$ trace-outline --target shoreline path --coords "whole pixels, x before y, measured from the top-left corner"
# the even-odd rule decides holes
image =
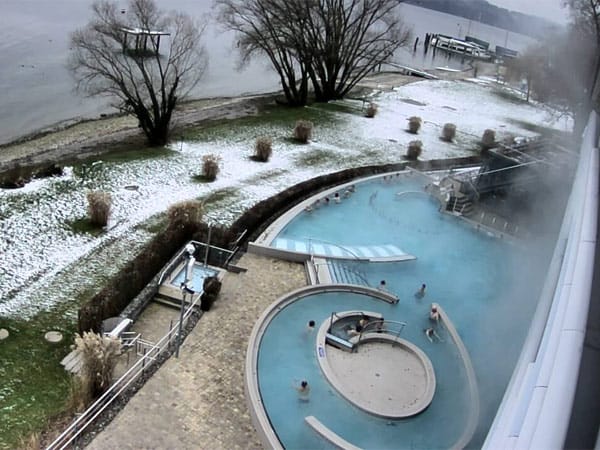
[[[116,150],[124,150],[132,146],[139,147],[144,145],[144,139],[137,125],[137,121],[134,117],[120,115],[84,121],[68,126],[44,130],[11,143],[0,145],[0,174],[19,166],[29,166],[68,162],[92,157]],[[178,133],[181,129],[200,125],[205,122],[226,119],[233,119],[259,113],[261,105],[273,102],[279,93],[264,94],[239,97],[202,99],[185,102],[176,113],[173,122],[173,138],[176,139]],[[395,72],[380,72],[364,79],[356,88],[354,97],[365,97],[364,92],[388,90],[424,79]],[[470,72],[453,73],[436,71],[436,75],[444,79],[457,79],[469,77]]]

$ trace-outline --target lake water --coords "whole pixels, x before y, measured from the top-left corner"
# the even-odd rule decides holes
[[[108,99],[84,98],[73,91],[74,83],[65,66],[68,55],[69,33],[86,24],[91,15],[90,6],[93,0],[57,0],[50,2],[35,0],[3,0],[0,21],[0,89],[3,97],[0,106],[0,144],[9,142],[17,138],[62,122],[80,118],[92,118],[111,111]],[[232,33],[224,33],[212,19],[206,31],[204,41],[209,59],[209,67],[203,80],[191,94],[196,98],[227,96],[274,91],[279,89],[278,79],[265,61],[255,61],[242,72],[236,70],[237,59]],[[399,9],[405,21],[414,30],[414,37],[419,36],[421,44],[426,32],[447,34],[463,37],[468,33],[490,42],[492,46],[499,45],[521,50],[533,41],[527,37],[458,17],[410,5],[400,5]],[[442,66],[461,68],[460,59],[448,59],[443,52],[438,52],[434,59],[431,52],[424,56],[421,45],[414,54],[410,42],[409,49],[398,52],[395,58],[397,62],[426,69]],[[212,0],[156,0],[162,8],[180,10],[197,17],[211,13]],[[128,3],[121,1],[119,5],[125,7]]]

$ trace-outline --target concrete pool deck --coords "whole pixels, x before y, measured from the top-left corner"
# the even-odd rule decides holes
[[[244,365],[248,338],[255,322],[266,307],[284,294],[307,284],[303,265],[245,253],[237,265],[249,269],[244,274],[225,273],[221,294],[211,310],[205,313],[186,339],[180,351],[180,358],[170,357],[104,430],[99,433],[86,448],[102,450],[109,448],[130,449],[259,449],[263,448],[250,418],[244,391]],[[150,327],[152,320],[143,319]],[[163,308],[153,308],[158,312]]]
[[[427,365],[422,358],[427,358],[422,352],[418,353],[412,348],[407,348],[406,343],[399,342],[394,345],[390,342],[367,342],[360,345],[356,352],[348,352],[328,346],[326,352],[330,368],[335,377],[334,385],[343,396],[362,409],[379,416],[394,418],[409,417],[419,413],[431,403],[435,387],[435,377],[430,361]]]

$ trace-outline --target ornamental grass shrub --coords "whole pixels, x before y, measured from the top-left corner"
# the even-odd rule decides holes
[[[410,160],[417,160],[418,158],[421,154],[423,149],[422,148],[423,146],[422,141],[418,140],[414,140],[410,142],[409,142],[406,154],[406,158]]]
[[[448,142],[452,142],[454,139],[456,135],[456,125],[451,123],[447,123],[443,126],[441,138],[445,141]]]
[[[299,142],[303,143],[307,143],[312,138],[313,124],[311,121],[303,120],[298,120],[295,125],[294,132],[294,139]]]
[[[169,228],[178,227],[195,227],[201,223],[203,215],[203,206],[202,202],[195,200],[189,200],[176,203],[169,207],[167,211],[167,216],[169,223]]]
[[[101,191],[92,191],[87,193],[88,207],[88,214],[91,225],[99,227],[103,227],[107,225],[110,215],[112,203],[112,199],[109,193]]]
[[[365,116],[369,118],[374,118],[378,111],[378,105],[372,102],[367,106],[365,113]]]
[[[25,437],[19,438],[18,446],[19,450],[39,450],[43,448],[41,442],[41,438],[40,433],[34,432],[29,435]]]
[[[483,134],[482,136],[481,143],[483,150],[487,150],[493,148],[496,144],[496,140],[495,131],[491,129],[486,129]]]
[[[203,164],[202,167],[202,177],[207,181],[214,181],[218,174],[220,169],[219,165],[221,160],[219,156],[212,154],[207,154],[202,157]]]
[[[262,162],[267,162],[270,158],[272,154],[272,142],[271,138],[264,136],[256,138],[255,148],[255,152],[253,158],[254,160]]]
[[[411,116],[413,117],[408,118],[408,130],[410,133],[417,134],[421,128],[422,120],[420,117],[416,116]]]
[[[73,349],[81,358],[82,364],[79,374],[81,392],[79,397],[83,400],[91,400],[100,396],[111,384],[115,367],[120,354],[121,344],[119,339],[91,332],[84,332],[82,335],[76,334]]]

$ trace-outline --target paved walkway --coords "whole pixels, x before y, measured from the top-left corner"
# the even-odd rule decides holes
[[[179,359],[171,357],[129,402],[113,421],[91,443],[87,449],[258,449],[262,448],[251,421],[244,394],[244,366],[248,337],[258,317],[267,306],[283,294],[306,284],[303,265],[247,254],[239,262],[239,266],[247,268],[248,272],[239,274],[227,273],[224,279],[221,294],[211,310],[204,314],[181,348]],[[159,310],[153,307],[150,312]]]

